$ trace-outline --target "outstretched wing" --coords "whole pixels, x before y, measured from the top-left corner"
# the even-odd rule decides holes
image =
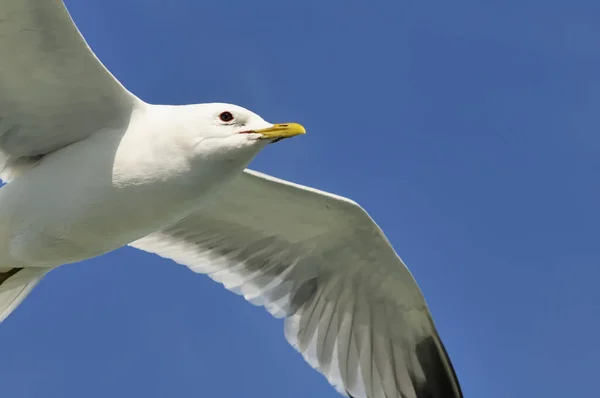
[[[380,229],[361,207],[346,199],[247,170],[220,193],[214,202],[177,223],[132,243],[134,247],[172,259],[198,272],[204,273],[254,304],[263,305],[276,317],[285,317],[285,336],[311,365],[326,376],[339,391],[355,398],[462,398],[459,384],[417,284]]]
[[[1,0],[0,5],[0,167],[3,180],[10,180],[16,168],[21,164],[80,140],[101,129],[126,125],[133,105],[138,99],[126,90],[98,60],[81,35],[71,19],[61,0]]]

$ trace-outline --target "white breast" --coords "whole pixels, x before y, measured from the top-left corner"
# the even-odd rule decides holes
[[[194,163],[175,145],[175,141],[164,134],[164,126],[154,124],[145,118],[132,122],[126,131],[100,131],[89,138],[49,155],[38,165],[0,190],[0,263],[25,266],[56,266],[85,259],[116,249],[180,219],[199,207],[205,195],[243,169],[252,156],[240,159],[239,164],[224,165],[209,161],[199,165]]]

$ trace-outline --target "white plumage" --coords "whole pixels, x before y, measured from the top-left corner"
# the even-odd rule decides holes
[[[0,165],[3,180],[12,181],[0,190],[0,321],[9,314],[48,271],[55,267],[105,253],[126,244],[171,259],[208,276],[278,317],[285,317],[285,334],[290,343],[342,393],[357,398],[462,398],[457,378],[415,281],[378,226],[359,205],[347,199],[243,169],[267,143],[305,132],[296,124],[271,124],[246,109],[228,104],[205,104],[175,107],[146,104],[127,91],[99,62],[74,26],[61,0],[4,0],[0,2],[0,98]]]

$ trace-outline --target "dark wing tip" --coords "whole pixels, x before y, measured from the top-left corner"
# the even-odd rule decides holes
[[[425,378],[421,381],[417,381],[413,379],[415,392],[415,398],[464,398],[456,375],[445,348],[440,340],[433,336],[429,336],[416,345],[416,354],[423,371]],[[349,398],[355,398],[351,393],[345,390]]]
[[[416,398],[464,398],[456,374],[441,340],[437,339],[433,336],[429,336],[416,345],[416,354],[425,376],[424,382],[415,386]]]
[[[9,270],[4,272],[0,272],[0,285],[1,285],[7,280],[14,275],[23,269],[24,268],[13,268]]]

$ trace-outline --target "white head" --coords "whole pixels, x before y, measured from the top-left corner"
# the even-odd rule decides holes
[[[160,190],[166,196],[178,194],[180,198],[187,195],[188,199],[196,200],[197,195],[233,177],[242,171],[266,144],[305,133],[304,127],[296,123],[274,124],[267,122],[255,113],[236,105],[219,103],[174,106],[170,105],[152,105],[140,108],[140,112],[135,114],[125,136],[119,136],[119,148],[116,155],[108,150],[109,160],[113,167],[113,183],[120,186],[133,185],[140,186],[147,182],[161,181]],[[166,183],[176,184],[170,189],[164,188]]]
[[[222,103],[187,105],[192,120],[188,120],[188,132],[193,138],[194,153],[201,156],[205,154],[217,154],[234,156],[238,153],[257,152],[267,144],[305,133],[305,129],[297,123],[271,124],[258,115],[240,106]]]

